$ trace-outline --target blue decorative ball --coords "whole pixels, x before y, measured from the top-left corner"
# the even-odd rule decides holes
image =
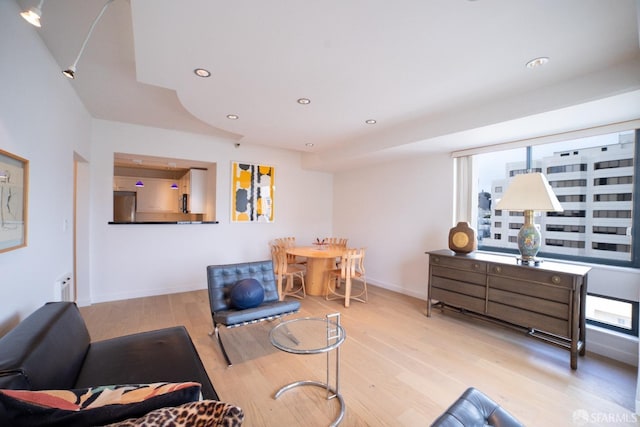
[[[257,307],[264,301],[264,288],[258,280],[251,278],[240,280],[233,285],[230,291],[230,298],[232,306],[237,309],[244,309]]]

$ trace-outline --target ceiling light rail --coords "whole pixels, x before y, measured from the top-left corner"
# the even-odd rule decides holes
[[[75,78],[77,64],[81,57],[88,41],[91,36],[94,29],[97,23],[101,18],[107,8],[114,0],[107,0],[99,13],[94,20],[84,40],[80,50],[75,60],[71,66],[62,72],[65,76],[71,79]]]

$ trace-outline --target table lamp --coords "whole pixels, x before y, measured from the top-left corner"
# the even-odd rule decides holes
[[[502,199],[497,202],[496,209],[500,210],[519,211],[524,211],[524,224],[519,230],[517,242],[521,256],[519,260],[525,265],[533,264],[538,266],[540,262],[535,257],[541,247],[541,234],[539,228],[534,224],[533,217],[534,211],[547,211],[561,212],[563,209],[546,178],[542,173],[527,173],[516,175],[507,188]]]

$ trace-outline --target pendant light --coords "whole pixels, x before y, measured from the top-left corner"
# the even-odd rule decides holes
[[[20,13],[20,14],[26,21],[35,26],[39,28],[41,27],[41,21],[40,23],[42,13],[41,11],[44,0],[40,0],[40,1],[37,7],[32,7]]]
[[[137,187],[144,187],[144,183],[140,180],[138,180],[135,185]]]

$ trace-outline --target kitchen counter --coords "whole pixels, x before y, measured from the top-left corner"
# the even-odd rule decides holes
[[[116,222],[112,221],[107,223],[110,225],[136,225],[159,224],[178,224],[182,225],[187,224],[218,224],[220,221],[148,221],[126,222]]]

